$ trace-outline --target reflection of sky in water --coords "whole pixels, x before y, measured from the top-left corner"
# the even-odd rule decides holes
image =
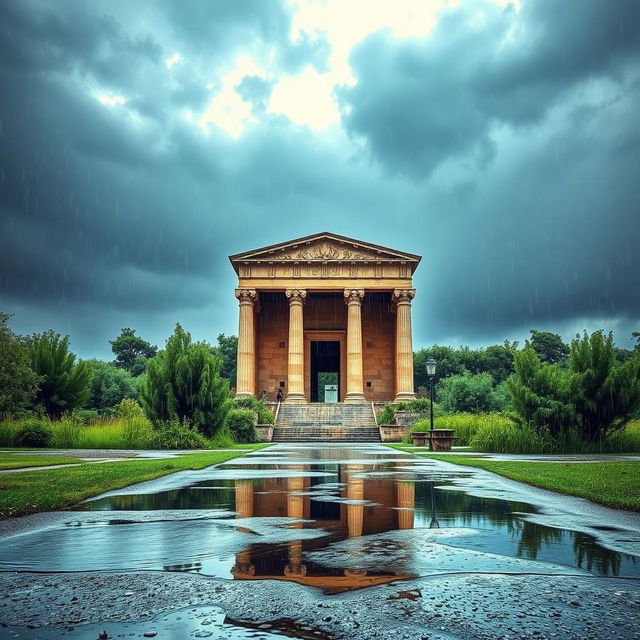
[[[191,486],[137,495],[132,490],[85,503],[82,510],[68,518],[82,525],[48,529],[0,541],[0,568],[51,571],[118,570],[183,570],[229,578],[234,567],[240,566],[248,577],[282,577],[286,571],[312,576],[360,570],[418,575],[455,571],[491,571],[557,573],[584,569],[596,574],[640,577],[640,559],[605,549],[586,534],[544,526],[526,520],[526,514],[535,512],[530,505],[492,498],[474,497],[452,486],[451,480],[468,474],[429,468],[419,461],[413,468],[407,458],[379,457],[368,461],[359,450],[357,460],[344,463],[339,455],[305,462],[304,452],[290,448],[292,456],[252,456],[209,471],[206,479]],[[204,519],[195,515],[206,510],[214,510]],[[168,510],[178,514],[178,519],[167,519]],[[110,511],[116,524],[107,524]]]

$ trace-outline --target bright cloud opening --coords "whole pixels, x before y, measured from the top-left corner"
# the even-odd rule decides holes
[[[182,58],[180,53],[176,52],[171,56],[165,59],[165,64],[168,69],[172,68],[176,63],[177,65],[180,61],[181,63]]]
[[[241,136],[248,124],[257,122],[252,113],[252,105],[244,101],[235,88],[245,76],[257,76],[265,79],[267,74],[264,68],[247,55],[243,55],[236,60],[234,66],[222,79],[222,88],[212,99],[198,123],[205,131],[210,123],[225,131],[232,139],[237,139]],[[213,83],[207,83],[207,89],[213,89]]]
[[[126,98],[122,96],[106,95],[98,95],[97,98],[102,104],[111,107],[113,107],[125,104],[127,102]]]
[[[340,121],[340,116],[337,104],[333,96],[334,78],[329,74],[321,74],[311,67],[306,67],[302,73],[296,76],[282,77],[273,90],[268,109],[269,113],[283,114],[294,123],[308,126],[316,130],[322,130]]]

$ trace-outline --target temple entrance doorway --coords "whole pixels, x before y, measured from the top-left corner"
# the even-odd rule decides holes
[[[310,382],[311,402],[340,402],[339,392],[333,391],[331,387],[340,390],[340,372],[341,358],[339,341],[320,341],[312,340],[310,344],[311,368],[311,378]],[[330,387],[326,398],[327,387]]]

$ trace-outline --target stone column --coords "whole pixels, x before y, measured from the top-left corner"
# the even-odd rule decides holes
[[[344,402],[365,402],[363,374],[361,306],[365,294],[364,290],[345,289],[344,295],[347,306],[347,392]]]
[[[257,293],[255,289],[236,289],[235,294],[239,301],[239,320],[237,366],[236,397],[255,395],[256,373],[256,362],[254,316],[254,306],[257,299]]]
[[[304,384],[304,333],[303,308],[307,293],[305,289],[286,289],[286,296],[289,300],[290,315],[289,320],[289,341],[288,364],[288,389],[286,403],[305,403]]]
[[[413,369],[412,334],[411,325],[411,302],[415,295],[415,289],[394,289],[393,298],[396,305],[396,347],[395,362],[396,384],[396,402],[405,401],[415,398],[414,388]]]

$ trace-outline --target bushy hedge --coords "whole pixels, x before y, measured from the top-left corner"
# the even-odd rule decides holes
[[[254,424],[255,414],[251,409],[237,408],[229,411],[227,415],[227,421],[226,425],[229,432],[238,443],[253,443],[258,441],[258,434]]]
[[[258,424],[274,424],[274,417],[272,412],[266,405],[264,401],[253,396],[246,396],[239,398],[234,398],[233,404],[236,409],[245,409],[253,411],[258,414]]]
[[[400,411],[404,411],[412,413],[418,413],[423,416],[428,417],[430,413],[430,400],[427,398],[416,398],[410,401],[395,403],[387,403],[376,419],[379,425],[389,424],[393,424],[395,420],[395,414]],[[433,405],[434,413],[434,417],[444,415],[442,410],[435,401]]]
[[[20,426],[15,437],[15,444],[20,447],[49,447],[53,438],[53,431],[47,422],[41,421],[27,421]]]
[[[192,426],[186,421],[181,422],[176,419],[174,420],[158,423],[150,440],[151,447],[155,449],[204,449],[208,448],[208,441]]]

